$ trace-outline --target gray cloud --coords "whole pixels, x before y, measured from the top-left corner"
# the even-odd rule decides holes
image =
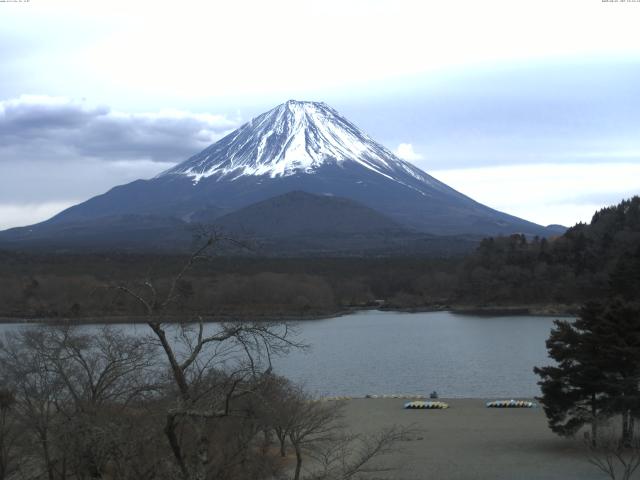
[[[0,102],[0,229],[31,224],[44,220],[62,209],[108,190],[114,186],[142,178],[149,178],[183,160],[214,142],[239,125],[238,121],[222,115],[198,114],[181,111],[162,111],[155,113],[122,113],[103,106],[91,106],[84,102],[49,96],[23,96]]]
[[[22,96],[18,98],[0,102],[0,161],[30,160],[69,161],[84,157],[105,161],[121,161],[150,160],[156,162],[179,162],[217,140],[238,126],[239,122],[222,115],[198,114],[179,111],[162,111],[155,113],[139,113],[133,114],[114,111],[104,106],[90,106],[85,103],[57,97],[37,96]]]

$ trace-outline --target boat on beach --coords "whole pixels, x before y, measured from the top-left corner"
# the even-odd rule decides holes
[[[404,409],[446,409],[450,407],[447,403],[439,401],[412,401],[404,404]]]
[[[486,404],[487,408],[533,408],[537,406],[534,402],[521,400],[516,400],[510,399],[512,400],[499,400],[491,401]]]

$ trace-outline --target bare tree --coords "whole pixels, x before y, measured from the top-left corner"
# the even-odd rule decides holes
[[[293,393],[293,400],[288,402],[290,406],[289,414],[290,418],[286,430],[295,452],[296,462],[294,480],[300,480],[303,458],[303,453],[311,451],[319,445],[334,440],[341,428],[339,421],[342,415],[343,404],[339,402],[324,402],[311,399],[300,390]]]
[[[44,332],[30,329],[7,335],[0,349],[0,364],[3,377],[3,383],[12,389],[16,397],[15,412],[19,422],[32,436],[32,442],[38,449],[41,466],[49,480],[54,480],[64,475],[65,464],[64,460],[65,454],[64,449],[56,440],[56,433],[60,425],[59,406],[68,400],[65,394],[63,384],[50,368],[44,356],[38,347],[42,342]]]
[[[114,327],[103,327],[97,332],[82,333],[77,327],[65,326],[59,326],[51,328],[40,329],[39,334],[32,336],[33,348],[37,348],[48,368],[57,375],[73,401],[70,406],[75,412],[90,412],[105,404],[118,405],[122,408],[126,408],[130,402],[153,393],[157,388],[157,372],[155,348],[143,339],[127,335]]]
[[[65,418],[57,442],[68,446],[67,460],[68,468],[77,474],[84,473],[93,477],[98,476],[112,465],[122,464],[122,458],[115,453],[118,447],[125,439],[121,433],[123,418],[131,422],[132,406],[139,407],[142,401],[157,393],[159,386],[154,348],[142,339],[126,335],[115,328],[104,327],[97,333],[82,333],[76,328],[58,327],[45,330],[45,340],[39,347],[48,366],[64,384],[69,400],[58,405],[59,413]]]
[[[39,445],[38,449],[23,452],[23,456],[31,456],[30,469],[41,466],[49,480],[71,478],[98,477],[111,465],[123,461],[117,453],[118,444],[125,438],[118,434],[124,424],[131,420],[133,403],[138,404],[158,388],[154,380],[153,355],[148,345],[113,329],[102,329],[99,335],[82,334],[76,328],[62,327],[37,327],[9,334],[0,347],[0,365],[4,377],[1,381],[15,392],[14,401],[15,420],[28,437],[25,443]]]
[[[597,446],[591,440],[589,434],[585,435],[585,443],[587,460],[612,480],[630,480],[640,466],[640,439],[637,435],[622,439],[619,433],[613,428],[607,425],[600,425]]]
[[[340,480],[354,479],[373,474],[388,472],[395,469],[378,461],[382,457],[394,451],[398,441],[410,438],[413,430],[399,427],[388,428],[370,435],[355,435],[347,432],[341,420],[344,404],[339,402],[316,400],[306,393],[302,388],[283,377],[271,374],[262,377],[252,394],[242,398],[247,407],[255,410],[252,415],[247,415],[242,422],[232,424],[234,431],[228,438],[231,442],[246,446],[250,444],[249,438],[255,438],[267,428],[277,431],[279,437],[283,438],[280,448],[286,458],[286,446],[291,445],[296,459],[290,471],[291,479],[327,480],[331,479]],[[228,459],[226,464],[218,463],[221,470],[213,478],[236,479],[238,474]],[[256,463],[257,453],[261,450],[258,444],[249,451],[253,465],[259,465],[261,475],[242,477],[254,479],[265,475],[270,462]],[[248,460],[237,455],[233,459],[237,463]],[[272,470],[270,478],[285,478],[275,475],[277,470]],[[237,473],[226,476],[224,470]],[[246,462],[243,473],[248,474]],[[241,448],[236,448],[234,452],[241,452]]]
[[[25,329],[7,336],[0,344],[0,384],[11,392],[0,396],[0,465],[5,473],[11,468],[14,449],[5,449],[10,433],[23,432],[21,456],[27,459],[28,476],[52,480],[102,478],[134,479],[237,480],[278,479],[284,465],[268,448],[268,436],[273,430],[281,441],[281,453],[286,456],[287,441],[296,453],[295,479],[301,479],[303,459],[317,454],[331,460],[324,463],[314,459],[312,478],[354,478],[370,468],[372,459],[384,453],[395,438],[391,432],[369,437],[346,435],[340,425],[341,404],[316,401],[286,379],[273,374],[272,359],[295,348],[303,348],[290,324],[277,322],[238,322],[206,323],[201,316],[194,322],[172,323],[167,315],[184,292],[185,275],[197,262],[208,258],[208,253],[221,239],[212,235],[189,259],[168,285],[157,284],[149,277],[136,284],[122,284],[111,287],[145,308],[148,336],[129,336],[112,327],[94,331],[67,327]]]
[[[370,435],[354,435],[344,434],[334,439],[330,442],[326,442],[312,452],[312,457],[319,466],[316,472],[309,476],[308,480],[348,480],[361,478],[365,475],[378,474],[392,471],[397,469],[379,462],[380,458],[390,454],[396,451],[398,442],[408,440],[416,433],[414,429],[403,427],[393,426]]]
[[[0,480],[5,480],[18,470],[20,453],[18,444],[20,437],[20,431],[16,423],[14,412],[16,402],[14,393],[11,390],[2,388],[0,391]]]
[[[269,391],[270,399],[267,403],[269,421],[280,442],[280,455],[286,457],[286,439],[290,442],[295,454],[295,467],[293,473],[293,480],[307,479],[314,480],[347,480],[357,478],[361,475],[391,471],[391,467],[376,464],[375,459],[393,452],[398,441],[406,439],[414,430],[395,426],[369,435],[356,435],[347,432],[342,421],[345,404],[341,402],[316,400],[310,396],[300,387],[281,377],[273,376]],[[307,458],[311,465],[303,473],[303,464]]]
[[[275,374],[272,374],[263,376],[262,386],[260,390],[261,402],[260,416],[263,418],[263,427],[266,432],[264,437],[269,437],[271,430],[278,440],[279,448],[279,453],[282,458],[287,457],[287,445],[289,434],[295,423],[297,415],[292,415],[292,412],[298,412],[305,401],[302,390],[286,378]],[[268,443],[267,439],[264,443]]]
[[[208,258],[211,251],[230,238],[214,233],[208,235],[200,247],[192,254],[164,292],[160,291],[151,278],[144,279],[139,285],[116,285],[116,289],[136,300],[144,309],[147,319],[147,324],[164,355],[176,392],[174,406],[167,411],[164,432],[179,470],[183,478],[198,480],[207,478],[209,471],[216,466],[211,465],[211,440],[216,421],[233,416],[246,416],[246,412],[234,409],[234,400],[251,393],[255,380],[265,373],[271,371],[271,356],[288,352],[292,348],[302,347],[292,336],[292,328],[286,323],[251,323],[229,322],[206,325],[201,317],[194,323],[169,324],[165,318],[168,307],[180,298],[179,288],[185,276],[197,262]],[[216,370],[226,373],[215,378],[207,374]],[[188,438],[196,440],[191,442],[178,432],[188,428]]]

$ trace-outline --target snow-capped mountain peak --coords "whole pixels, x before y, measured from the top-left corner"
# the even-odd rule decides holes
[[[341,166],[346,162],[354,162],[367,169],[393,180],[401,172],[423,182],[430,183],[431,178],[418,169],[398,158],[389,150],[377,143],[325,103],[319,102],[289,100],[252,120],[203,151],[158,176],[178,175],[190,177],[195,184],[208,177],[234,179],[244,176],[267,176],[271,178],[288,176],[298,173],[314,174],[322,165],[333,164]]]
[[[152,225],[146,232],[164,231],[164,243],[180,236],[176,222],[234,225],[256,232],[295,232],[308,239],[309,232],[328,229],[336,233],[335,225],[357,226],[356,237],[348,237],[346,245],[358,252],[366,251],[371,224],[385,231],[380,248],[414,244],[416,231],[435,235],[490,235],[520,233],[544,235],[549,233],[545,228],[489,208],[456,191],[409,163],[398,158],[324,103],[290,100],[255,118],[204,150],[153,179],[136,181],[119,186],[62,212],[39,226],[29,227],[3,237],[20,246],[31,239],[36,246],[43,239],[55,245],[62,236],[70,236],[67,245],[75,245],[77,236],[68,234],[78,224],[87,244],[99,244],[105,231],[127,241],[140,237],[140,222]],[[398,243],[391,237],[396,225],[411,232]],[[228,217],[238,211],[235,225]],[[300,245],[303,252],[307,248],[305,239]],[[336,197],[336,201],[326,201],[326,197]],[[431,238],[423,244],[429,249]],[[320,251],[327,253],[324,244]]]

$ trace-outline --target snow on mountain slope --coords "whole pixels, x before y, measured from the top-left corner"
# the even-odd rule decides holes
[[[267,176],[271,178],[284,177],[300,173],[314,174],[320,167],[330,164],[340,166],[353,162],[377,174],[414,189],[415,185],[402,178],[407,175],[432,188],[441,189],[447,187],[407,162],[400,159],[386,148],[377,143],[325,103],[289,100],[254,119],[203,151],[175,167],[160,174],[157,178],[175,175],[190,177],[195,185],[205,178],[214,177],[218,179],[234,180],[244,176]]]

